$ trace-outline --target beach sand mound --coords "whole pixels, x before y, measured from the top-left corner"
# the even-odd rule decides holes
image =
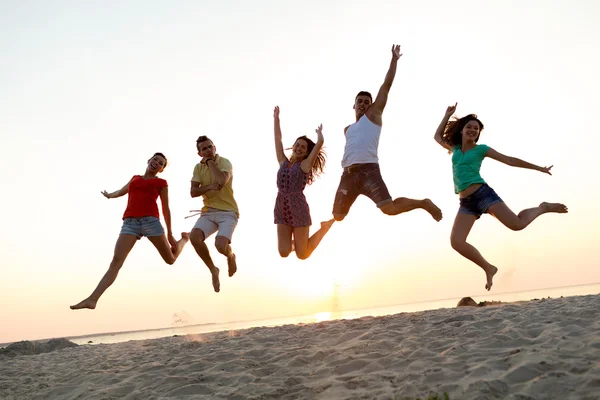
[[[66,348],[79,346],[78,345],[63,338],[58,339],[52,339],[44,342],[38,341],[22,341],[11,344],[5,348],[0,349],[0,357],[13,357],[21,355],[33,355],[52,352],[56,350],[60,350]]]

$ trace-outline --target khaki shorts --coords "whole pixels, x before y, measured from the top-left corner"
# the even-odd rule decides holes
[[[192,229],[200,229],[204,234],[205,239],[217,232],[217,236],[222,236],[227,238],[231,243],[233,234],[238,222],[238,215],[233,211],[225,211],[214,209],[209,209],[208,211],[203,211]]]

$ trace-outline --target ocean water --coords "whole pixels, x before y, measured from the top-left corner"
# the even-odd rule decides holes
[[[105,344],[123,342],[133,340],[142,340],[166,337],[177,335],[188,335],[224,331],[231,331],[256,327],[272,327],[290,324],[311,323],[333,320],[359,318],[369,316],[380,316],[444,308],[454,308],[460,299],[453,298],[433,301],[395,305],[391,306],[332,312],[322,312],[314,314],[259,320],[182,326],[148,330],[85,335],[86,336],[68,337],[67,339],[77,344]],[[500,301],[504,302],[525,301],[538,298],[553,298],[582,295],[600,294],[600,283],[592,284],[545,289],[480,296],[476,296],[476,301]]]

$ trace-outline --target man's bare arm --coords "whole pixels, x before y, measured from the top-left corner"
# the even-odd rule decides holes
[[[400,45],[392,45],[392,57],[389,68],[384,81],[372,106],[372,112],[376,113],[380,115],[382,114],[387,102],[388,95],[390,90],[396,74],[397,64],[398,60],[402,55],[400,52]]]

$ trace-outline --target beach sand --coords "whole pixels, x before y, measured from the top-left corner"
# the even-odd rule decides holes
[[[0,358],[0,399],[153,399],[176,398],[239,399],[409,399],[447,392],[451,400],[488,399],[600,399],[600,295],[529,301],[524,303],[436,310],[379,317],[267,328],[261,328],[104,345],[83,345],[43,354]]]

